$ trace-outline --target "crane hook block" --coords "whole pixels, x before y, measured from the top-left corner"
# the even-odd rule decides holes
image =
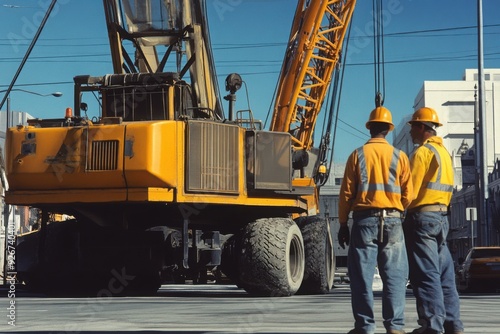
[[[226,87],[225,86],[226,91],[228,91],[232,94],[233,94],[242,87],[242,79],[240,75],[236,73],[232,73],[227,76],[225,81]]]
[[[375,99],[375,103],[376,107],[380,107],[383,106],[384,100],[382,95],[379,91],[378,93],[377,91]]]
[[[318,173],[321,174],[325,174],[327,173],[327,169],[325,165],[324,166],[323,164],[319,166],[318,169]]]

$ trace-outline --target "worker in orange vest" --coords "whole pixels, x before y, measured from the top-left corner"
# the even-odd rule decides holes
[[[387,134],[394,129],[391,112],[386,108],[381,106],[372,111],[366,126],[370,131],[371,138],[361,147],[353,151],[347,161],[339,199],[339,220],[340,226],[338,237],[341,247],[350,242],[348,253],[348,271],[350,280],[352,309],[355,320],[354,327],[349,334],[374,334],[376,326],[374,316],[372,282],[377,264],[383,284],[382,310],[386,332],[390,334],[403,334],[406,285],[408,278],[408,264],[401,218],[413,197],[413,189],[411,180],[409,160],[405,153],[389,144],[386,139]],[[353,222],[350,235],[347,221],[352,210]]]

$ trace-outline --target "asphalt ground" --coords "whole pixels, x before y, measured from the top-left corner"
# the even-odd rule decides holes
[[[163,285],[155,296],[133,297],[95,297],[73,298],[61,296],[56,298],[27,292],[20,287],[15,287],[15,296],[9,296],[13,291],[7,286],[0,287],[0,332],[47,333],[248,333],[319,333],[346,334],[353,326],[349,284],[338,284],[329,294],[310,296],[298,295],[280,298],[252,297],[242,290],[233,285],[191,285]],[[500,321],[498,315],[500,304],[499,294],[470,294],[461,296],[461,311],[467,334],[500,333]],[[415,301],[409,289],[406,298],[406,331],[409,332],[417,327]],[[375,303],[374,307],[377,325],[377,333],[385,333],[382,323],[381,312],[381,291],[374,291]]]

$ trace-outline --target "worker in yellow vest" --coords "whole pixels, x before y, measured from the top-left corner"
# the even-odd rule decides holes
[[[454,266],[451,255],[446,243],[447,234],[449,230],[448,215],[448,210],[453,190],[454,178],[451,158],[443,143],[442,137],[438,137],[435,129],[442,125],[435,110],[426,106],[417,110],[408,123],[411,127],[410,134],[414,143],[420,145],[410,157],[412,180],[416,196],[408,208],[404,224],[405,238],[409,260],[410,280],[416,300],[420,328],[413,330],[413,334],[434,334],[438,333],[453,334],[462,334],[464,329],[460,316],[460,304],[455,282]]]

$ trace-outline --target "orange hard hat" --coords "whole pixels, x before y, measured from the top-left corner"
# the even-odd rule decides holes
[[[381,106],[372,110],[370,114],[369,119],[366,124],[366,128],[369,129],[372,122],[376,122],[387,123],[390,125],[389,131],[391,131],[394,129],[394,125],[392,122],[392,115],[390,111],[386,108],[382,106]]]
[[[407,123],[411,125],[414,122],[419,122],[424,124],[432,128],[437,127],[444,125],[439,122],[439,120],[438,115],[434,109],[427,107],[423,107],[414,112],[414,113],[411,120]]]

